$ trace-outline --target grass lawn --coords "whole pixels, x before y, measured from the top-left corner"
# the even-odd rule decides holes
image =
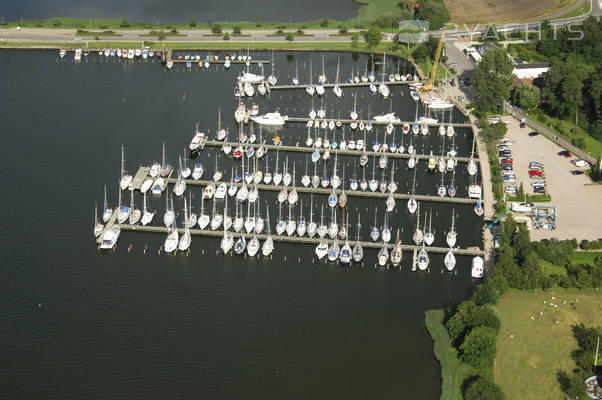
[[[549,262],[549,261],[540,258],[539,261],[543,274],[548,275],[556,274],[560,276],[567,275],[566,270],[563,266],[559,266]]]
[[[565,133],[563,131],[569,132],[570,128],[575,126],[567,121],[563,121],[557,118],[539,113],[531,113],[529,116],[544,125],[557,134],[570,141],[575,138],[583,138],[585,145],[584,150],[589,154],[595,157],[602,153],[602,142],[595,139],[589,135],[580,127],[575,127],[575,131],[569,134]],[[556,126],[565,126],[562,133]]]
[[[577,252],[577,251],[573,253],[573,257],[571,259],[572,261],[584,264],[588,264],[593,265],[594,262],[597,257],[602,257],[602,252]]]
[[[602,294],[591,291],[567,290],[558,289],[554,291],[544,292],[532,292],[512,291],[502,296],[497,307],[501,321],[501,329],[498,338],[497,364],[496,373],[498,383],[508,399],[535,400],[564,399],[556,378],[556,372],[560,369],[570,371],[576,367],[569,353],[578,347],[571,330],[572,325],[583,323],[587,326],[600,323],[600,305],[602,301]],[[570,304],[575,303],[575,310]]]
[[[565,19],[566,18],[571,18],[583,15],[591,11],[591,3],[588,1],[584,1],[580,6],[575,9],[571,11],[561,15],[559,18]]]
[[[461,384],[465,378],[471,375],[471,367],[461,363],[457,356],[457,352],[453,347],[446,328],[443,324],[444,310],[428,310],[425,314],[425,324],[434,342],[433,351],[441,366],[442,386],[442,390],[440,400],[462,400]]]

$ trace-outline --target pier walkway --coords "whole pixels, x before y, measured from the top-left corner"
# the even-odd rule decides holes
[[[263,147],[267,150],[277,151],[278,150],[282,151],[312,153],[317,149],[313,147],[298,146],[272,145],[264,144]],[[366,151],[366,153],[369,157],[376,156],[378,157],[385,153],[388,158],[408,159],[412,156],[408,153],[399,153]],[[364,153],[363,150],[330,150],[332,158],[336,154],[341,155],[356,156],[360,157]],[[225,143],[221,141],[208,140],[205,146],[220,147]],[[469,162],[471,157],[445,157],[446,159],[452,158],[451,159],[457,162]],[[415,154],[414,157],[418,160],[428,160],[432,155],[420,154]],[[260,144],[246,144],[245,147],[250,146],[256,149],[260,147]],[[234,148],[238,146],[238,142],[226,142]],[[322,154],[327,150],[323,148],[319,148],[318,151]],[[441,156],[433,154],[433,157],[438,158]]]
[[[305,90],[306,84],[301,83],[298,85],[279,85],[271,86],[269,90],[282,90],[297,89],[301,89]],[[343,89],[343,88],[366,87],[370,87],[370,82],[357,82],[350,83],[344,82],[346,83],[339,83],[338,86]],[[393,82],[387,81],[384,83],[388,86],[393,86],[411,84],[416,83],[413,81],[397,81]],[[329,88],[333,88],[337,85],[334,83],[326,83],[322,85],[325,89]],[[375,81],[374,84],[379,86],[380,82]]]
[[[336,118],[312,119],[308,117],[288,117],[287,122],[306,123],[310,121],[314,121],[320,123],[323,121],[329,122],[330,121],[339,122],[347,125],[352,122],[356,122],[358,123],[363,122],[364,124],[368,122],[368,120],[358,120],[342,119]],[[403,126],[405,123],[411,127],[416,121],[409,121],[387,122],[371,120],[372,125],[381,126],[386,126],[390,124],[393,126]],[[470,124],[456,123],[443,123],[444,126],[452,125],[455,128],[461,128],[470,127]],[[430,122],[426,125],[430,127],[436,126],[437,127],[442,124],[438,122],[436,123]],[[420,135],[414,135],[417,136],[422,136]]]
[[[299,243],[315,245],[319,244],[321,239],[318,237],[311,238],[307,237],[271,235],[272,239],[276,242]],[[168,234],[168,228],[161,226],[147,226],[123,224],[120,226],[122,230]],[[190,229],[190,235],[214,237],[218,238],[223,237],[223,230],[216,230],[216,231],[196,229]],[[457,248],[452,249],[456,255],[461,255],[472,256],[484,254],[483,250],[476,247],[466,248],[467,249]],[[442,247],[429,247],[423,247],[427,252],[443,254],[447,253],[451,249]],[[380,249],[383,245],[382,242],[360,242],[360,245],[364,248]],[[406,251],[422,250],[423,246],[419,246],[406,244],[400,244],[402,249]],[[235,240],[243,234],[239,232],[228,231],[228,235],[232,235]],[[267,239],[269,235],[263,234],[256,234],[257,239],[263,241]],[[389,243],[384,245],[391,250],[394,247],[395,243]],[[335,241],[326,237],[323,239],[329,244]],[[244,233],[245,238],[252,238],[253,234]],[[185,228],[178,228],[180,235],[185,232]],[[356,244],[354,240],[348,240],[351,245]],[[345,242],[341,240],[335,240],[342,244]]]

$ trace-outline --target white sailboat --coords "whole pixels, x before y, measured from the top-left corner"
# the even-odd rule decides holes
[[[303,217],[303,203],[301,200],[300,205],[300,213],[299,222],[297,225],[297,235],[300,237],[304,236],[307,230],[307,224],[304,218]]]
[[[339,85],[339,63],[340,59],[337,59],[337,67],[335,83],[333,90],[334,93],[339,99],[342,95],[342,90]]]
[[[329,250],[326,241],[322,238],[317,246],[316,245],[315,253],[319,260],[323,258],[327,255]]]
[[[266,207],[267,223],[267,238],[264,242],[262,246],[262,254],[267,257],[271,254],[274,248],[273,240],[271,235],[271,231],[269,217],[269,209],[270,208]]]
[[[429,258],[428,254],[425,249],[423,243],[423,247],[419,253],[418,256],[417,260],[418,268],[423,271],[427,269],[429,264]]]
[[[320,224],[318,227],[317,232],[319,237],[322,238],[328,233],[328,229],[325,224],[324,226],[323,219],[323,209],[324,207],[322,203],[321,210]]]
[[[291,212],[291,205],[289,202],[289,214],[288,219],[286,223],[286,229],[285,227],[286,232],[289,237],[293,235],[295,233],[297,224],[296,225],[296,220],[292,217]]]
[[[313,220],[313,194],[311,194],[310,209],[310,221],[308,225],[307,226],[307,233],[310,238],[314,237],[317,231],[317,225]]]
[[[376,208],[375,207],[374,219],[374,223],[371,229],[370,234],[371,239],[375,242],[378,241],[378,240],[380,236],[380,231],[377,226],[377,213],[378,209]]]
[[[399,229],[397,231],[397,235],[396,242],[391,253],[390,257],[391,261],[394,266],[398,266],[401,262],[403,254],[401,244],[400,242]]]
[[[143,201],[143,210],[141,219],[141,223],[144,227],[145,226],[149,225],[152,221],[154,217],[155,213],[150,211],[147,209],[146,200],[146,194],[144,194]]]
[[[356,242],[355,244],[352,251],[352,256],[354,261],[358,263],[362,261],[363,257],[363,249],[360,243],[360,230],[361,226],[360,221],[360,216],[358,213],[357,234]]]
[[[383,54],[383,66],[382,79],[380,84],[379,85],[378,90],[380,94],[384,97],[388,97],[390,95],[390,91],[386,84],[385,83],[386,60],[386,54]]]
[[[417,218],[416,228],[415,230],[412,237],[413,240],[416,245],[420,245],[423,241],[424,237],[424,233],[423,232],[420,228],[420,213],[418,209]]]
[[[121,167],[120,182],[120,186],[121,190],[125,190],[128,188],[132,181],[132,176],[126,173],[125,169],[124,148],[122,145],[121,150],[122,155],[121,160]]]
[[[104,197],[103,212],[102,219],[104,223],[108,222],[111,217],[113,212],[112,208],[107,207],[106,184],[104,187]]]
[[[414,194],[415,186],[416,170],[414,170],[414,174],[413,179],[411,196],[408,200],[407,206],[408,210],[411,214],[415,213],[418,205],[415,199]]]
[[[313,80],[312,61],[310,61],[310,82],[306,87],[306,93],[310,95],[311,96],[313,96],[315,92],[315,88],[313,84]]]
[[[444,259],[444,264],[448,271],[452,271],[454,268],[456,264],[456,259],[452,249],[450,249],[446,254],[445,258]]]
[[[173,210],[173,199],[172,202],[172,206],[170,210],[169,205],[169,196],[167,192],[166,194],[166,210],[164,214],[163,220],[164,224],[166,227],[170,227],[172,224],[175,218],[175,214]]]
[[[127,206],[122,206],[121,195],[121,189],[119,192],[119,198],[118,215],[117,220],[119,224],[121,224],[125,222],[129,217],[130,212],[130,208]]]
[[[165,252],[169,253],[173,252],[177,249],[179,240],[179,234],[177,229],[175,225],[175,218],[171,223],[174,224],[169,226],[168,235],[164,243],[164,248]]]
[[[285,232],[286,226],[286,221],[282,219],[281,208],[282,210],[282,203],[279,203],[279,210],[278,221],[276,227],[276,231],[277,235],[281,235]]]
[[[104,228],[104,224],[102,223],[98,220],[98,213],[97,204],[95,204],[95,217],[94,232],[93,230],[94,236],[95,238],[99,237],[102,232]]]
[[[134,206],[134,190],[130,191],[131,195],[131,202],[130,209],[131,209],[129,217],[129,221],[130,225],[134,225],[135,224],[139,221],[141,216],[141,212],[140,209],[136,209]]]
[[[215,199],[213,199],[213,204],[212,217],[210,226],[211,230],[217,230],[222,224],[223,220],[223,216],[220,212],[216,213]]]
[[[387,247],[384,242],[383,242],[382,246],[378,254],[378,264],[381,266],[385,266],[389,258],[389,255]]]
[[[184,198],[184,216],[185,220],[184,222],[185,230],[184,234],[181,238],[178,245],[178,249],[181,251],[186,251],[190,247],[191,241],[188,212],[187,205],[187,200],[188,199]]]
[[[426,245],[431,246],[433,243],[435,238],[432,229],[432,209],[431,212],[429,216],[429,226],[428,231],[424,236],[424,241]],[[425,232],[426,230],[426,214],[425,216]]]
[[[208,226],[211,220],[212,219],[208,216],[210,215],[205,214],[204,203],[204,197],[202,197],[201,200],[201,212],[198,218],[198,224],[200,229],[203,230]]]

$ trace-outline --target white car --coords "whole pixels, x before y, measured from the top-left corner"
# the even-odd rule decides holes
[[[510,194],[516,194],[518,190],[516,186],[512,185],[514,186],[509,186],[505,188],[505,193]]]
[[[587,161],[577,159],[572,161],[575,166],[578,167],[583,167],[587,165]]]
[[[515,175],[507,175],[505,176],[504,177],[504,182],[507,183],[514,183],[516,182]]]
[[[515,176],[514,171],[512,170],[504,170],[503,173],[504,176],[508,176],[510,175]]]

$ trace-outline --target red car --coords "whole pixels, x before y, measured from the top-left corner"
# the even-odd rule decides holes
[[[501,162],[502,164],[507,163],[513,164],[511,163],[513,163],[513,159],[512,158],[508,158],[506,159],[502,159]]]
[[[542,171],[538,170],[530,170],[529,173],[532,177],[534,175],[541,176],[542,176]]]

